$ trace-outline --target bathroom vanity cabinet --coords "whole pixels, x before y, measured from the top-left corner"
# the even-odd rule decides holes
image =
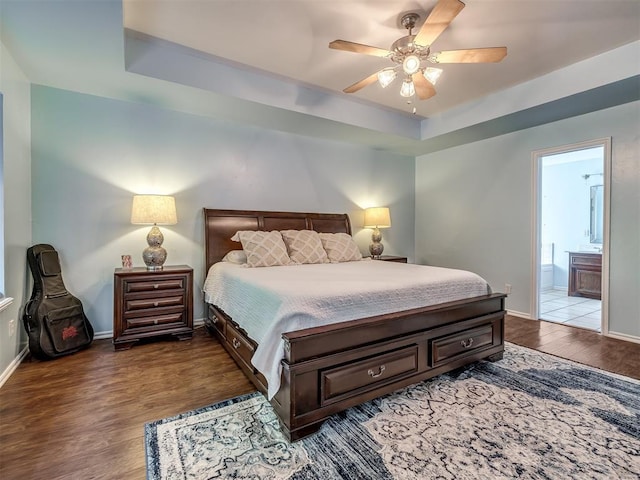
[[[601,286],[602,254],[595,252],[569,252],[569,279],[568,296],[586,297],[601,300]]]

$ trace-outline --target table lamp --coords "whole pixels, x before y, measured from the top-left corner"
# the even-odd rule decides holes
[[[167,256],[167,252],[162,246],[164,239],[163,235],[157,225],[172,225],[177,224],[177,215],[176,211],[175,200],[173,196],[153,195],[134,195],[132,205],[131,224],[153,225],[147,236],[148,247],[143,252],[142,257],[149,271],[162,270]]]

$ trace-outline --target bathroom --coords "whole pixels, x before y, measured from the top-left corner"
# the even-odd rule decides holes
[[[540,234],[541,238],[539,301],[539,315],[540,319],[601,331],[601,273],[604,224],[603,217],[604,183],[604,147],[598,146],[589,148],[544,156],[542,162],[540,190],[541,212]]]

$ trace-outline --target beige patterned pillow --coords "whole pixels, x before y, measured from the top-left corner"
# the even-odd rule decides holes
[[[317,231],[307,230],[286,230],[280,232],[288,251],[289,256],[294,263],[301,264],[308,264],[329,263],[329,259],[324,249]]]
[[[331,263],[335,263],[362,260],[362,255],[358,247],[351,236],[346,233],[319,233],[319,237]]]
[[[278,231],[264,232],[266,231],[238,231],[230,240],[241,242],[243,249],[247,256],[247,265],[250,267],[259,267],[285,265],[289,265],[292,263],[288,255],[287,250],[281,235]]]

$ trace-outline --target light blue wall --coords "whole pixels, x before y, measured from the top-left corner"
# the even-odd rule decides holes
[[[15,365],[14,361],[26,343],[26,336],[21,326],[20,309],[28,295],[25,253],[31,241],[30,130],[30,84],[22,71],[4,45],[0,42],[0,90],[3,96],[3,177],[4,203],[4,293],[13,299],[13,303],[0,312],[0,384]],[[14,335],[9,335],[8,321],[16,320],[16,329]]]
[[[53,244],[60,252],[64,278],[69,290],[81,299],[97,332],[112,331],[113,297],[113,269],[119,266],[121,254],[132,254],[135,266],[142,266],[141,254],[148,228],[129,224],[131,201],[133,193],[158,193],[176,195],[179,224],[162,228],[168,253],[167,264],[188,264],[193,266],[196,286],[195,318],[203,318],[202,297],[199,290],[204,278],[202,208],[345,212],[351,215],[356,240],[366,253],[371,231],[362,229],[362,207],[385,205],[391,209],[393,227],[384,231],[385,253],[412,256],[414,249],[414,159],[361,147],[239,125],[219,120],[175,112],[145,105],[102,98],[34,85],[32,89],[32,154],[33,242]]]
[[[416,159],[416,258],[418,262],[473,270],[485,277],[495,290],[502,291],[506,282],[514,286],[506,304],[510,310],[530,314],[531,298],[532,151],[612,136],[612,164],[609,327],[611,332],[640,338],[640,183],[640,101],[581,116],[421,156]]]

